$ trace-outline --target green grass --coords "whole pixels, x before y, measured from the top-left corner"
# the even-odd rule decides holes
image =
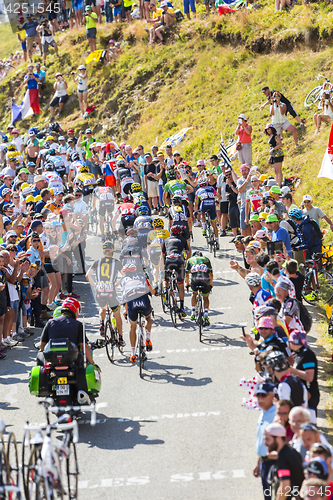
[[[15,53],[17,50],[21,50],[21,46],[17,38],[17,35],[13,33],[11,27],[9,23],[0,24],[0,41],[1,39],[0,48],[0,59],[7,58],[11,53]]]

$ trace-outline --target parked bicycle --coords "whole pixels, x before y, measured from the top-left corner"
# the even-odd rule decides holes
[[[318,302],[328,303],[333,297],[333,275],[325,269],[318,269],[318,266],[321,262],[323,253],[313,254],[312,259],[307,260],[304,265],[305,271],[305,278],[302,293],[302,297],[307,303],[311,304],[317,301]]]
[[[20,483],[20,471],[18,461],[17,442],[14,433],[11,432],[8,437],[7,447],[5,443],[4,436],[5,425],[2,419],[0,421],[0,499],[3,500],[7,499],[18,500],[22,498]]]
[[[318,74],[316,78],[318,80],[323,77],[325,81],[324,81],[322,85],[319,85],[312,89],[306,97],[304,103],[304,107],[309,107],[316,103],[320,98],[320,97],[324,91],[330,90],[333,88],[333,84],[324,75]]]
[[[53,423],[50,422],[50,414],[53,401],[50,397],[49,399],[38,402],[44,406],[48,423],[35,426],[31,425],[27,422],[24,429],[24,434],[22,450],[22,459],[24,490],[27,500],[53,500],[57,498],[63,499],[65,495],[70,499],[76,499],[78,491],[78,477],[79,473],[76,449],[75,443],[78,441],[78,425],[76,420],[73,420],[71,415],[67,413],[63,414]],[[52,438],[52,431],[56,430],[64,432],[62,441],[58,444],[53,443]],[[35,437],[31,438],[31,431],[36,431]]]

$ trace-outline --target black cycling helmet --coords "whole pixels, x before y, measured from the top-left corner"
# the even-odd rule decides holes
[[[59,124],[60,123],[54,122],[49,124],[49,131],[55,132],[58,133],[60,132],[61,128]]]
[[[55,156],[56,154],[56,152],[54,148],[50,148],[48,151],[48,155]]]
[[[166,176],[168,180],[175,180],[176,178],[176,173],[173,169],[166,171]]]
[[[126,163],[124,159],[122,158],[118,160],[116,164],[117,167],[119,168],[126,167]]]
[[[203,255],[201,251],[195,251],[192,255],[193,257],[197,256],[202,257]]]
[[[44,165],[44,169],[47,171],[54,171],[55,168],[53,164],[54,163],[48,162]]]
[[[77,151],[75,151],[71,153],[70,156],[70,161],[72,162],[80,160],[80,156]]]
[[[109,241],[105,241],[102,246],[102,249],[105,250],[112,250],[112,251],[114,250],[114,246],[113,242]]]
[[[267,356],[265,362],[265,364],[275,371],[279,372],[285,370],[290,366],[288,361],[286,357],[282,352],[278,351],[271,351]]]
[[[103,179],[101,178],[99,178],[96,183],[97,186],[101,186],[101,187],[105,186],[105,183]]]
[[[174,204],[181,204],[183,200],[182,200],[181,196],[176,196],[178,195],[174,196],[173,195],[172,202]]]

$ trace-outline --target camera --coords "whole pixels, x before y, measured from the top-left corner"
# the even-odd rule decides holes
[[[73,71],[71,71],[71,75],[74,75],[76,73]]]

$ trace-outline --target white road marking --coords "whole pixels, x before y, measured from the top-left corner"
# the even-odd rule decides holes
[[[190,417],[203,417],[216,416],[220,416],[221,411],[211,411],[207,412],[202,412],[184,413],[164,414],[160,416],[152,415],[148,417],[144,417],[138,416],[131,418],[118,418],[118,422],[142,421],[158,420],[187,418]]]
[[[221,350],[221,351],[233,349],[239,349],[242,347],[240,346],[215,346],[211,347],[196,348],[188,349],[170,349],[165,351],[169,354],[172,353],[183,353],[198,352],[217,351]],[[101,354],[93,356],[96,358],[104,357],[108,356],[104,353]],[[163,352],[164,351],[153,351],[155,354]],[[154,359],[153,355],[152,357],[148,358],[148,361]],[[224,325],[219,327],[216,328],[218,328],[225,329]],[[118,356],[121,357],[121,355]]]

